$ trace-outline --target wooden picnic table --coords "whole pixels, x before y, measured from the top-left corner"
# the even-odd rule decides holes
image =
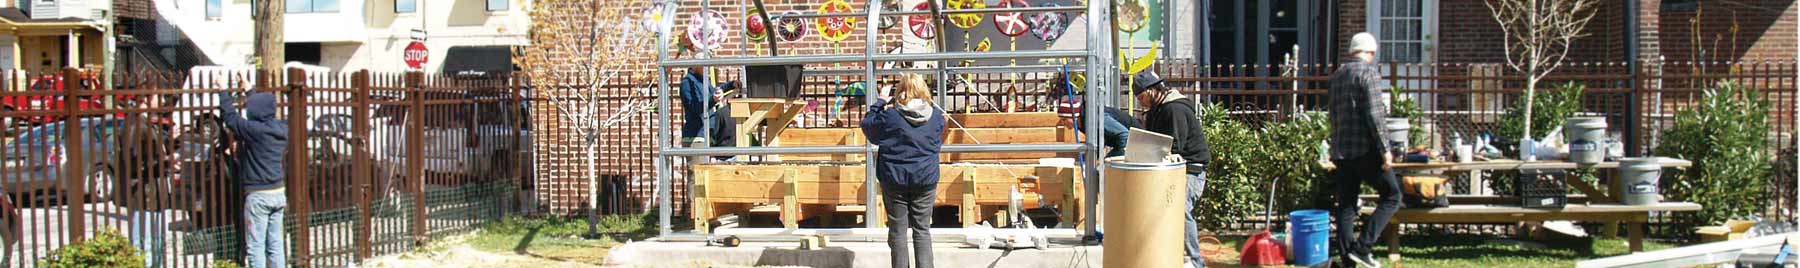
[[[1451,206],[1432,208],[1409,208],[1398,211],[1384,232],[1389,248],[1389,259],[1395,263],[1399,263],[1399,225],[1405,223],[1509,223],[1562,220],[1607,222],[1609,227],[1602,232],[1611,238],[1618,222],[1626,224],[1629,247],[1632,252],[1641,252],[1644,228],[1649,219],[1650,212],[1673,212],[1696,211],[1703,209],[1699,204],[1683,202],[1668,202],[1646,205],[1626,205],[1618,203],[1625,187],[1620,179],[1609,180],[1604,191],[1594,183],[1585,182],[1575,177],[1565,177],[1565,182],[1583,194],[1569,195],[1569,205],[1562,208],[1525,208],[1520,206],[1518,197],[1490,195],[1450,195]],[[1514,160],[1492,160],[1466,163],[1446,162],[1414,163],[1395,163],[1392,168],[1401,173],[1424,173],[1428,172],[1457,173],[1497,170],[1559,170],[1585,168],[1618,170],[1620,162],[1605,162],[1587,165],[1557,160],[1529,162]],[[1692,161],[1670,158],[1658,158],[1658,163],[1665,168],[1684,168],[1692,166]],[[1360,214],[1372,214],[1375,208],[1361,208]],[[1325,161],[1322,165],[1328,170],[1336,167]],[[1373,200],[1375,195],[1362,195],[1363,200]]]
[[[1620,164],[1619,162],[1611,161],[1588,165],[1558,160],[1549,160],[1530,162],[1515,160],[1490,160],[1465,163],[1449,162],[1409,163],[1395,163],[1392,167],[1395,171],[1403,173],[1422,173],[1431,172],[1454,173],[1464,173],[1480,171],[1503,170],[1562,170],[1582,168],[1607,169],[1616,171]],[[1598,202],[1618,202],[1618,198],[1622,196],[1624,187],[1621,180],[1606,180],[1608,184],[1604,191],[1594,183],[1586,182],[1571,176],[1566,176],[1565,181],[1569,186],[1592,198]],[[1692,161],[1663,157],[1658,157],[1658,163],[1665,168],[1686,168],[1692,166]],[[1321,164],[1327,170],[1335,169],[1335,165],[1324,160]],[[1471,190],[1485,184],[1471,180]]]

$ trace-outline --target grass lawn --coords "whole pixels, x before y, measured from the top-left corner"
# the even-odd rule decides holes
[[[1625,239],[1593,239],[1591,243],[1571,241],[1557,242],[1530,241],[1534,246],[1522,246],[1507,237],[1475,235],[1442,234],[1438,235],[1404,235],[1401,241],[1402,264],[1407,268],[1424,267],[1526,267],[1532,268],[1549,267],[1573,267],[1576,262],[1597,258],[1629,254]],[[1385,267],[1393,267],[1386,257],[1387,247],[1384,242],[1375,247],[1374,251]],[[1212,260],[1208,263],[1218,262],[1208,267],[1235,267],[1237,254],[1230,254],[1230,260]],[[1647,241],[1644,248],[1648,251],[1677,247],[1678,245]],[[1224,242],[1233,253],[1239,249],[1244,238],[1234,238]]]
[[[601,216],[597,227],[600,237],[592,239],[582,237],[588,230],[586,220],[582,218],[544,217],[511,217],[483,225],[480,231],[463,241],[475,249],[484,251],[516,254],[556,260],[598,264],[604,263],[607,249],[626,240],[642,240],[655,235],[652,214]]]

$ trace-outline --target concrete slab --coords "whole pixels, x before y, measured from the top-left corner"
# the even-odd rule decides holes
[[[885,242],[832,242],[826,248],[817,250],[797,250],[798,242],[747,242],[736,248],[708,246],[700,242],[638,242],[615,248],[613,254],[626,267],[679,267],[683,264],[704,263],[719,265],[750,266],[854,267],[890,268],[890,250]],[[934,267],[1101,267],[1101,246],[1086,246],[1055,244],[1045,249],[1020,249],[1008,251],[1001,249],[979,249],[956,243],[937,243],[933,248]]]

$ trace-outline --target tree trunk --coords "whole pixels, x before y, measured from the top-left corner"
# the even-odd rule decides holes
[[[588,236],[597,235],[597,227],[599,204],[598,192],[597,167],[596,153],[597,149],[597,140],[592,135],[588,135],[588,143],[585,147],[585,176],[587,179],[588,189],[588,199],[589,207],[586,212],[588,221]]]
[[[284,28],[285,0],[254,0],[255,31],[254,51],[256,60],[257,69],[278,75],[285,61],[284,44]],[[268,86],[273,83],[263,85]]]
[[[1540,78],[1535,75],[1528,74],[1525,95],[1525,110],[1524,129],[1522,134],[1524,137],[1521,141],[1519,151],[1521,154],[1521,160],[1532,161],[1536,161],[1535,152],[1536,143],[1535,135],[1532,131],[1533,113],[1533,107],[1535,103],[1535,90],[1537,82]],[[1528,144],[1523,142],[1523,140],[1531,140],[1535,141]],[[1524,148],[1528,145],[1534,148]]]

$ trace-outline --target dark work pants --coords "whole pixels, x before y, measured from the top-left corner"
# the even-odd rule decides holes
[[[912,191],[883,189],[883,195],[887,220],[888,234],[888,243],[891,252],[892,268],[906,268],[910,267],[927,268],[933,267],[931,234],[929,230],[932,223],[933,207],[935,200],[935,186],[925,189]],[[907,230],[911,231],[910,237],[911,251],[916,252],[916,256],[910,256]],[[907,265],[916,259],[917,266]]]
[[[1366,254],[1378,239],[1391,218],[1400,207],[1401,202],[1400,195],[1401,187],[1392,170],[1382,168],[1381,150],[1358,158],[1332,161],[1337,167],[1332,176],[1335,182],[1337,207],[1333,212],[1336,222],[1337,245],[1347,253]],[[1363,183],[1376,190],[1379,196],[1376,210],[1365,225],[1365,229],[1359,237],[1354,235],[1355,222],[1359,212],[1358,199]]]

